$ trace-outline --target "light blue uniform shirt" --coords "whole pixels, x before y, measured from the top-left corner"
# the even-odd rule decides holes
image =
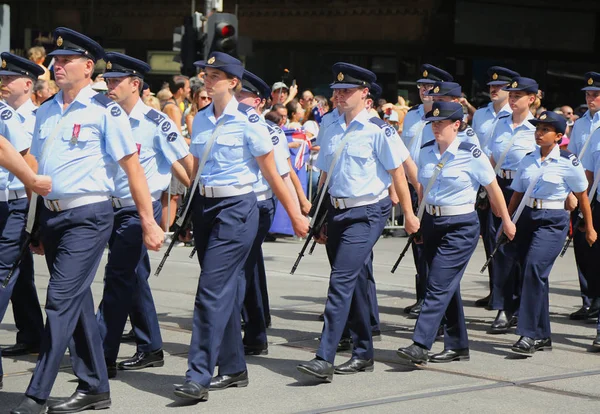
[[[323,137],[325,134],[325,130],[333,123],[337,121],[341,114],[337,108],[335,108],[330,112],[329,112],[322,117],[321,122],[319,126],[319,131],[315,142],[317,146],[321,146]]]
[[[280,176],[284,176],[290,172],[288,160],[290,158],[290,154],[286,137],[282,129],[274,123],[270,121],[266,121],[267,127],[274,149],[274,157],[277,170]],[[259,170],[259,179],[253,186],[253,190],[256,194],[271,189],[267,181]]]
[[[475,111],[473,118],[472,127],[476,134],[479,140],[481,148],[484,152],[489,155],[489,141],[495,127],[500,116],[504,116],[512,114],[512,110],[508,104],[501,108],[499,112],[496,115],[492,101],[486,106]]]
[[[600,169],[600,130],[596,130],[590,138],[590,142],[581,160],[582,165],[584,169],[593,173],[595,179],[597,174]],[[597,191],[597,194],[600,194],[600,192]],[[600,186],[598,186],[599,191],[600,190]]]
[[[21,152],[31,147],[31,135],[27,133],[23,125],[20,117],[10,106],[3,102],[0,102],[0,134],[7,139],[18,152]],[[13,176],[5,169],[0,166],[0,191],[6,191]],[[19,188],[10,188],[14,190]]]
[[[105,96],[94,91],[90,86],[86,86],[78,94],[74,101],[63,112],[63,95],[62,91],[38,108],[31,149],[31,153],[37,158],[39,166],[39,174],[48,175],[53,179],[52,190],[46,199],[57,200],[84,195],[111,195],[116,187],[114,181],[119,167],[118,160],[137,151],[128,118],[120,106]]]
[[[535,118],[529,113],[528,117],[524,122],[513,129],[512,124],[512,116],[508,116],[500,118],[490,141],[490,150],[495,162],[499,162],[502,154],[514,135],[516,136],[500,168],[506,170],[515,171],[523,157],[530,152],[537,148],[535,141],[535,127],[527,120]]]
[[[570,141],[567,147],[568,150],[582,159],[585,158],[585,151],[582,158],[581,153],[586,141],[594,131],[600,127],[600,112],[598,112],[592,117],[588,109],[583,116],[574,123],[571,133],[569,137]],[[591,141],[586,150],[587,153]]]
[[[468,127],[462,131],[459,131],[457,135],[458,142],[463,142],[475,145],[479,147],[479,141],[474,130],[470,127]],[[431,123],[428,123],[423,130],[421,143],[422,142],[421,146],[431,141],[435,141],[435,136],[432,129]],[[417,162],[418,160],[418,151],[416,158],[412,158]]]
[[[204,147],[210,139],[216,127],[220,128],[201,175],[201,183],[206,186],[248,185],[256,183],[258,179],[259,167],[255,158],[266,154],[273,150],[273,146],[266,124],[251,106],[238,103],[236,99],[232,98],[225,108],[223,113],[217,120],[214,115],[214,103],[209,105],[195,116],[192,129],[193,136],[190,149],[192,154],[200,160],[204,151]]]
[[[415,109],[411,109],[406,114],[403,123],[401,138],[405,146],[408,150],[415,163],[418,159],[418,155],[421,147],[424,143],[423,138],[424,129],[426,128],[425,121],[422,119],[425,114],[423,105],[421,104]],[[413,140],[414,136],[420,133],[421,135],[421,139],[418,137]],[[412,140],[412,146],[410,145]]]
[[[386,123],[378,118],[371,117],[367,111],[363,110],[352,120],[349,126],[346,125],[345,117],[341,116],[327,128],[326,133],[323,137],[320,154],[315,165],[321,170],[331,175],[329,186],[330,195],[337,198],[351,198],[365,196],[380,196],[391,184],[391,177],[388,171],[399,167],[409,156],[408,151],[395,130]],[[333,171],[329,171],[333,157],[348,128],[351,128],[350,137],[335,166]]]
[[[30,146],[31,142],[35,125],[35,121],[36,117],[35,112],[37,108],[30,99],[29,99],[18,108],[17,107],[16,112],[21,122],[22,127],[27,134],[29,141]],[[24,185],[18,178],[11,174],[9,174],[9,180],[8,189],[12,191],[24,190]]]
[[[534,186],[530,197],[543,200],[549,200],[564,201],[570,192],[581,192],[586,190],[588,186],[588,182],[583,168],[576,156],[566,151],[561,151],[557,144],[543,162],[546,167]],[[532,179],[536,178],[542,165],[540,149],[537,149],[522,159],[518,167],[516,176],[512,182],[511,187],[515,192],[525,193],[531,183]]]
[[[145,173],[150,192],[154,199],[159,199],[161,194],[168,186],[171,179],[171,165],[190,154],[187,144],[181,135],[175,123],[163,113],[158,112],[145,104],[139,99],[129,115],[129,119],[135,143],[138,149],[139,159]],[[113,196],[126,199],[132,198],[127,175],[123,169],[119,168],[115,180],[115,189]]]
[[[480,186],[488,186],[495,178],[494,171],[489,160],[477,145],[461,142],[456,138],[445,151],[450,153],[447,160],[428,193],[424,195],[425,203],[440,206],[457,206],[475,203],[478,190]],[[424,190],[434,174],[434,169],[446,154],[440,155],[438,143],[431,141],[422,147],[418,167],[418,178]]]

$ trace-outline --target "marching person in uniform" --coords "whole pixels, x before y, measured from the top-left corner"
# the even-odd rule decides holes
[[[240,321],[240,276],[257,234],[259,219],[256,195],[253,191],[253,184],[257,182],[259,169],[288,213],[297,235],[304,238],[308,230],[308,223],[293,200],[275,166],[272,144],[267,127],[253,108],[237,101],[233,94],[241,89],[244,70],[240,61],[222,52],[212,52],[206,62],[196,62],[206,68],[205,84],[207,92],[213,99],[212,103],[199,112],[194,119],[191,151],[194,157],[194,172],[199,194],[192,194],[194,234],[201,271],[195,303],[192,333],[185,384],[175,386],[174,394],[180,397],[195,400],[206,400],[212,384],[221,384],[226,380],[228,386],[245,386],[248,381]],[[218,357],[221,362],[218,375],[213,379],[213,373]]]
[[[435,82],[449,82],[453,81],[453,77],[447,72],[439,68],[429,64],[424,64],[421,68],[421,77],[417,82],[417,86],[422,104],[414,106],[408,111],[404,119],[401,137],[405,145],[408,149],[413,160],[417,161],[423,135],[423,131],[427,124],[423,119],[424,115],[432,109],[433,97],[428,95],[428,91],[434,88]],[[404,313],[408,314],[410,318],[415,318],[419,315],[424,299],[427,283],[427,277],[428,273],[426,260],[423,256],[423,248],[422,244],[412,243],[412,249],[415,266],[417,272],[415,277],[417,301],[404,309]],[[416,190],[413,186],[409,185],[413,206],[416,210],[418,196]]]
[[[496,126],[490,138],[488,148],[490,155],[490,160],[495,171],[507,205],[511,198],[513,190],[510,186],[515,175],[517,167],[524,156],[535,149],[535,127],[528,121],[534,118],[529,109],[535,101],[539,87],[535,80],[523,77],[517,77],[512,80],[510,84],[502,89],[509,92],[509,104],[513,113],[509,116],[500,116]],[[498,311],[497,315],[490,328],[490,334],[502,334],[517,325],[521,282],[519,264],[512,258],[517,257],[510,252],[516,245],[508,243],[500,247],[492,261],[494,272],[492,294],[490,307]],[[500,223],[498,218],[490,210],[489,229],[490,238],[497,236]]]
[[[0,134],[6,137],[21,154],[33,172],[37,171],[37,164],[34,157],[29,153],[35,120],[34,112],[36,108],[31,99],[34,84],[43,71],[37,64],[21,57],[5,52],[1,54],[2,63],[0,71],[1,93],[4,102],[0,104]],[[20,263],[5,288],[0,289],[0,321],[2,321],[8,306],[9,298],[12,303],[14,318],[17,329],[16,345],[0,350],[0,356],[15,356],[38,352],[43,330],[43,319],[34,280],[33,258],[31,252],[27,250],[21,258]],[[29,203],[25,185],[14,175],[0,168],[0,253],[0,282],[4,282],[13,266],[18,260],[27,235],[25,228]],[[0,379],[2,376],[2,365],[0,360]]]
[[[105,96],[92,91],[90,82],[96,60],[105,57],[101,45],[86,36],[67,28],[57,28],[54,32],[57,48],[49,54],[55,58],[54,72],[57,84],[62,91],[38,108],[31,150],[38,162],[40,173],[53,176],[53,189],[38,205],[41,239],[34,252],[44,253],[50,276],[45,307],[47,318],[39,356],[31,381],[19,406],[10,412],[14,414],[43,413],[65,352],[68,346],[74,373],[79,380],[76,392],[66,401],[49,407],[48,413],[71,413],[93,408],[108,408],[111,404],[106,367],[99,328],[95,316],[91,286],[113,225],[114,214],[110,196],[114,189],[114,178],[120,165],[128,175],[132,194],[138,208],[144,234],[143,238],[148,249],[159,250],[165,236],[154,220],[149,192],[126,115],[118,105]]]
[[[162,342],[155,305],[148,281],[150,274],[150,261],[147,250],[143,243],[141,221],[128,182],[128,178],[124,170],[119,169],[115,179],[115,189],[113,193],[114,224],[109,243],[108,261],[105,270],[103,298],[97,313],[109,378],[117,376],[117,359],[122,332],[129,314],[135,334],[136,352],[133,357],[118,364],[120,370],[135,370],[164,364]],[[140,161],[144,171],[152,199],[153,215],[156,222],[160,223],[162,212],[160,197],[170,183],[172,167],[178,180],[188,187],[192,168],[192,160],[187,145],[176,124],[166,116],[144,104],[140,96],[144,76],[151,70],[147,63],[120,53],[106,53],[106,69],[104,76],[108,86],[107,96],[121,106],[128,116]]]
[[[391,209],[391,201],[387,190],[393,182],[405,215],[406,232],[413,233],[419,229],[418,220],[414,214],[402,164],[409,156],[397,133],[383,121],[369,115],[365,108],[365,102],[371,85],[376,79],[375,73],[349,63],[336,63],[332,68],[335,80],[331,86],[337,96],[337,107],[341,115],[328,127],[323,136],[317,166],[322,172],[321,181],[329,193],[329,205],[327,223],[327,236],[322,232],[318,240],[324,242],[326,236],[326,247],[332,269],[324,317],[324,326],[319,348],[314,359],[296,366],[299,371],[330,383],[334,375],[334,362],[336,350],[347,322],[353,337],[354,348],[351,359],[335,368],[337,374],[350,374],[373,370],[373,347],[368,298],[368,277],[365,264],[372,254],[372,249],[382,232]]]
[[[488,142],[501,116],[511,115],[512,111],[508,103],[509,92],[502,89],[507,86],[513,78],[520,76],[520,74],[516,72],[506,68],[498,66],[492,66],[487,71],[490,100],[489,104],[481,108],[477,109],[473,117],[472,127],[478,138],[484,153],[488,156]],[[494,239],[495,235],[491,235],[488,231],[489,225],[488,221],[489,217],[489,204],[486,193],[481,188],[478,196],[478,206],[477,211],[480,223],[480,234],[483,241],[486,257],[490,255],[494,247]],[[485,297],[475,301],[475,306],[480,307],[488,307],[489,305],[493,283],[493,267],[490,262],[488,269],[490,294]]]
[[[513,352],[530,356],[538,350],[551,350],[552,346],[549,309],[549,276],[553,265],[561,250],[569,229],[569,213],[564,209],[565,201],[570,192],[575,193],[585,222],[585,235],[588,245],[592,246],[596,242],[597,235],[592,222],[592,215],[587,193],[588,183],[584,170],[576,156],[568,151],[560,150],[559,145],[567,126],[564,117],[551,111],[544,111],[538,119],[528,120],[536,127],[535,141],[539,148],[525,156],[518,165],[511,187],[514,191],[508,208],[511,215],[522,201],[525,207],[517,222],[518,230],[514,243],[521,269],[522,281],[521,299],[518,323],[516,332],[521,338],[510,348]],[[533,188],[529,196],[523,200],[528,188]]]
[[[480,148],[473,144],[462,142],[457,137],[463,116],[462,105],[454,102],[435,102],[431,111],[425,115],[424,120],[431,123],[436,140],[426,143],[421,149],[418,166],[420,182],[422,186],[421,202],[425,204],[425,214],[422,219],[421,231],[425,257],[429,266],[430,273],[424,302],[415,326],[412,345],[398,350],[398,356],[416,364],[425,363],[429,360],[433,362],[447,362],[469,359],[468,339],[460,290],[460,281],[479,240],[479,226],[478,217],[474,210],[475,199],[480,185],[485,187],[489,194],[492,205],[501,217],[503,230],[511,240],[515,235],[515,227],[510,218],[492,167]],[[445,318],[444,331],[444,351],[428,357],[443,318]]]
[[[594,254],[595,246],[590,247],[587,242],[585,233],[583,229],[573,228],[573,246],[576,261],[582,301],[582,307],[568,316],[573,320],[579,320],[598,317],[600,312],[600,284],[595,282],[597,265]],[[584,75],[586,80],[585,86],[581,89],[585,92],[585,100],[589,109],[575,123],[569,136],[570,140],[567,149],[574,154],[583,162],[586,157],[586,153],[591,150],[591,143],[592,137],[600,127],[600,73],[589,72]],[[576,209],[572,215],[572,220],[577,221],[578,213]]]

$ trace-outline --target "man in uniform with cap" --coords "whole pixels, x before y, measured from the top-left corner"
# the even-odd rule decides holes
[[[393,129],[379,118],[371,117],[365,109],[365,103],[371,84],[377,80],[373,72],[351,64],[340,62],[333,66],[334,81],[331,87],[337,95],[337,105],[340,115],[327,129],[322,138],[320,155],[316,165],[322,172],[321,182],[329,192],[328,200],[315,200],[315,202],[328,202],[327,234],[319,234],[319,242],[325,242],[331,266],[330,282],[324,317],[324,326],[319,348],[314,359],[298,365],[297,370],[326,382],[332,382],[336,350],[348,320],[353,339],[354,347],[351,360],[334,368],[337,374],[351,374],[373,370],[373,347],[368,298],[368,278],[365,265],[371,256],[373,246],[381,235],[391,208],[391,202],[388,192],[390,185],[394,185],[406,218],[406,229],[408,233],[416,232],[420,224],[413,212],[402,163],[409,158],[408,152]]]
[[[2,64],[0,71],[1,91],[4,101],[1,118],[11,130],[8,135],[12,140],[16,135],[26,137],[22,144],[26,147],[21,152],[33,171],[37,171],[37,164],[34,157],[28,153],[34,129],[36,108],[31,99],[34,83],[44,70],[35,63],[10,53],[5,52],[1,54]],[[43,319],[34,281],[33,259],[30,251],[26,251],[7,288],[0,290],[0,320],[2,320],[10,298],[12,302],[15,324],[18,330],[16,345],[3,349],[1,353],[5,356],[15,356],[38,352],[43,330]],[[25,228],[28,206],[28,198],[24,184],[12,174],[6,174],[7,182],[0,185],[5,188],[0,197],[8,196],[1,202],[6,202],[7,210],[0,216],[0,252],[0,281],[4,278],[17,260],[26,237]],[[9,107],[15,111],[14,116],[10,112],[5,110]]]
[[[140,215],[144,242],[149,249],[158,250],[163,243],[164,235],[154,219],[149,190],[140,164],[128,119],[121,108],[107,97],[92,90],[90,80],[97,60],[104,57],[104,51],[97,42],[73,30],[61,27],[54,31],[57,48],[50,54],[55,60],[54,71],[57,84],[61,90],[55,97],[38,108],[31,150],[38,162],[40,173],[53,176],[53,189],[42,201],[31,206],[38,206],[41,232],[40,245],[33,251],[44,254],[50,275],[45,308],[47,316],[39,357],[24,399],[11,413],[16,414],[43,413],[65,352],[68,346],[74,374],[79,378],[76,392],[66,401],[49,407],[48,413],[71,413],[93,408],[108,408],[111,403],[106,367],[99,329],[95,316],[91,286],[113,225],[114,214],[110,196],[114,189],[114,178],[120,165],[128,175],[130,188]]]
[[[597,267],[593,250],[586,242],[585,232],[578,228],[573,228],[573,244],[579,280],[582,303],[581,308],[569,315],[571,320],[579,320],[598,317],[600,309],[600,283],[596,282]],[[584,75],[586,85],[582,88],[589,109],[575,123],[569,137],[570,141],[567,148],[580,159],[583,160],[590,148],[592,136],[600,126],[600,73],[594,72],[589,72]],[[573,225],[577,220],[579,209],[572,214]]]
[[[499,66],[492,66],[487,71],[490,100],[491,102],[487,105],[478,109],[475,113],[473,119],[472,126],[478,138],[484,153],[488,154],[487,149],[488,142],[495,128],[500,117],[512,113],[508,101],[509,93],[502,88],[510,83],[512,78],[520,76],[518,72]],[[493,249],[495,235],[490,235],[488,231],[489,203],[487,200],[487,193],[481,188],[477,198],[485,201],[479,202],[477,212],[479,217],[480,227],[480,234],[483,241],[487,258]],[[493,265],[488,266],[490,294],[483,298],[476,300],[475,305],[479,307],[487,307],[491,297]]]
[[[446,71],[430,64],[423,64],[421,67],[421,77],[417,82],[417,86],[422,104],[414,106],[408,111],[404,119],[401,137],[404,144],[408,149],[413,160],[418,160],[418,155],[426,122],[422,119],[426,113],[430,111],[433,103],[433,97],[426,95],[428,91],[434,88],[435,82],[440,82],[453,81],[453,77]],[[423,303],[427,282],[428,271],[426,262],[423,256],[423,248],[422,244],[413,243],[412,248],[414,261],[417,273],[415,277],[417,302],[412,305],[405,308],[404,312],[408,314],[412,318],[418,317]],[[411,194],[413,205],[416,209],[417,201],[417,192],[413,186],[409,186]]]
[[[112,200],[115,214],[112,234],[109,240],[109,254],[105,272],[103,297],[97,315],[102,337],[109,378],[117,376],[117,358],[122,333],[129,313],[135,336],[136,352],[133,357],[118,364],[120,370],[134,370],[162,366],[164,362],[161,337],[156,310],[148,281],[150,274],[150,261],[147,250],[143,244],[140,218],[128,184],[128,177],[120,168],[115,179],[115,189]],[[192,168],[192,161],[187,144],[172,120],[143,103],[139,93],[144,84],[143,78],[151,69],[147,63],[120,53],[112,52],[106,54],[106,70],[103,76],[108,85],[108,97],[117,102],[128,115],[140,159],[151,193],[154,218],[159,224],[162,212],[160,197],[169,185],[172,170],[179,181],[188,187]]]

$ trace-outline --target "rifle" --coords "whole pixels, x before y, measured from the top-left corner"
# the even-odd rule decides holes
[[[394,273],[411,245],[416,237],[419,236],[419,232],[415,232],[417,233],[410,234],[408,238],[407,242],[405,246],[401,252],[390,273]]]
[[[291,270],[290,274],[294,274],[309,244],[314,237],[320,233],[321,229],[325,222],[327,215],[327,206],[328,202],[324,199],[328,197],[328,192],[323,185],[317,194],[316,201],[323,199],[323,202],[313,204],[308,215],[311,219],[311,224],[304,244]],[[309,252],[311,255],[316,245],[316,241],[313,241],[313,244]]]
[[[580,211],[577,217],[577,221],[574,223],[571,234],[568,237],[566,241],[560,254],[560,257],[564,257],[573,239],[574,235],[578,228],[582,225],[584,221],[582,213]],[[596,204],[595,200],[593,200],[591,204],[591,211],[593,212],[594,209]]]
[[[176,216],[174,225],[175,229],[174,229],[171,241],[164,255],[155,272],[155,276],[159,276],[160,273],[172,249],[179,239],[180,234],[189,226],[192,216],[191,203],[186,212],[186,207],[190,201],[190,197],[195,197],[192,190],[194,187],[194,183],[192,182],[182,203],[178,209]],[[185,213],[185,216],[181,216]]]
[[[41,209],[40,203],[41,204],[43,199],[36,194],[32,194],[32,197],[30,203],[36,203],[36,207],[33,208],[31,215],[28,213],[26,228],[25,227],[26,235],[23,245],[22,245],[17,258],[2,284],[2,288],[7,288],[9,283],[15,272],[21,264],[23,259],[29,250],[29,245],[38,246],[39,244],[40,232],[38,216]],[[32,224],[29,223],[31,217],[32,217]]]
[[[496,240],[496,243],[493,250],[487,259],[480,271],[480,273],[483,273],[487,268],[493,259],[495,255],[499,249],[502,245],[507,243],[509,240],[506,234],[502,233],[500,237]]]

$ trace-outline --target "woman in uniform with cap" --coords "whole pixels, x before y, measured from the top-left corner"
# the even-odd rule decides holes
[[[509,104],[512,111],[512,115],[501,115],[488,143],[488,148],[492,165],[508,206],[513,191],[510,186],[515,175],[518,164],[525,155],[535,149],[535,127],[527,121],[534,118],[528,108],[535,102],[539,87],[535,80],[523,77],[516,77],[503,90],[509,92]],[[495,334],[506,333],[509,328],[516,325],[519,306],[520,288],[519,268],[512,255],[513,243],[501,246],[492,261],[494,272],[492,294],[490,308],[499,311],[490,328],[490,333]],[[491,238],[498,234],[499,220],[490,210],[489,230]]]
[[[425,188],[420,195],[425,208],[421,229],[425,257],[429,267],[429,277],[424,302],[415,327],[412,345],[398,350],[398,356],[416,364],[426,363],[429,359],[433,362],[446,362],[469,359],[468,340],[460,292],[460,281],[479,239],[479,220],[474,208],[476,195],[480,185],[485,187],[490,196],[490,201],[502,220],[502,227],[510,240],[514,237],[515,227],[510,218],[491,165],[478,146],[460,141],[457,136],[463,117],[462,105],[454,102],[434,102],[432,110],[423,118],[430,123],[436,139],[423,145],[418,163],[420,185]],[[434,342],[444,316],[446,320],[444,327],[444,351],[429,358],[428,353]]]
[[[259,219],[256,196],[252,186],[258,179],[259,168],[275,194],[289,214],[296,234],[304,238],[308,229],[308,222],[294,203],[275,166],[273,147],[266,124],[251,106],[239,103],[233,95],[242,88],[243,67],[240,61],[224,53],[212,52],[206,62],[196,62],[197,66],[205,66],[205,87],[213,102],[199,112],[194,119],[191,152],[194,157],[194,182],[192,199],[194,234],[201,271],[195,302],[192,335],[185,383],[175,387],[175,394],[179,397],[196,400],[207,400],[209,387],[214,383],[222,384],[224,378],[238,386],[247,386],[248,378],[241,333],[240,316],[240,280],[244,264],[249,254],[257,232]],[[219,375],[212,379],[217,357],[220,357]]]
[[[530,355],[539,350],[548,350],[552,348],[549,311],[549,289],[548,278],[555,260],[560,252],[569,228],[569,214],[563,207],[569,193],[573,192],[577,198],[584,218],[587,243],[593,246],[597,236],[593,226],[591,209],[586,191],[588,184],[584,169],[575,155],[558,147],[566,129],[566,121],[562,116],[551,111],[546,111],[537,119],[527,121],[536,127],[535,142],[540,147],[528,154],[520,161],[511,185],[513,192],[508,209],[511,215],[521,202],[525,207],[517,222],[519,232],[513,242],[517,253],[523,279],[519,317],[516,333],[522,337],[510,348],[515,353]]]

